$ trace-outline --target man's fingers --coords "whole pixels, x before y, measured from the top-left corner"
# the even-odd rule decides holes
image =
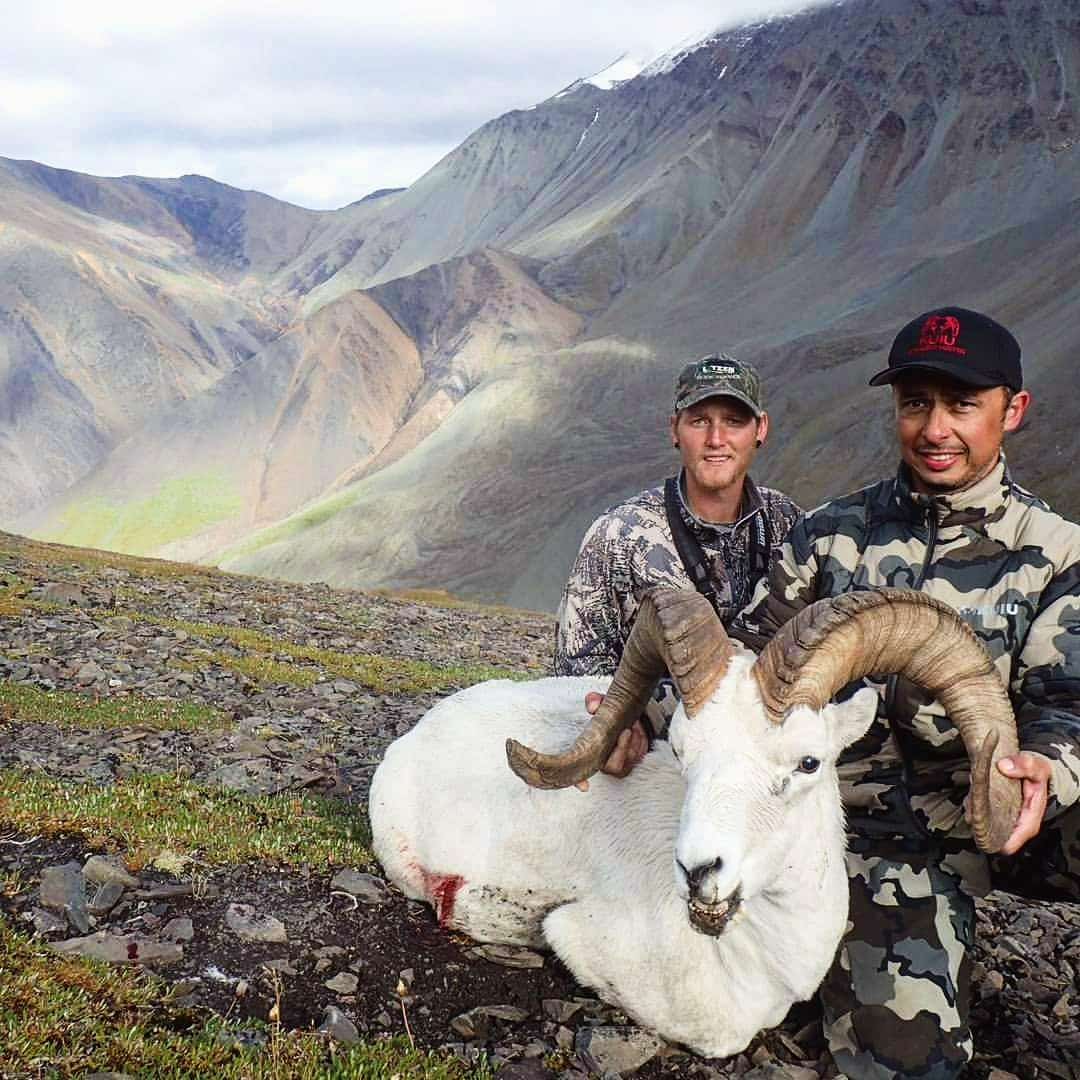
[[[604,695],[597,692],[588,692],[585,697],[585,703],[586,711],[591,715],[595,714],[604,699]]]
[[[998,763],[999,770],[1005,775],[1022,781],[1022,806],[1014,829],[1002,850],[1002,854],[1009,855],[1014,854],[1040,832],[1045,814],[1048,798],[1048,783],[1052,773],[1050,762],[1040,754],[1021,752],[1010,757],[1002,758]]]

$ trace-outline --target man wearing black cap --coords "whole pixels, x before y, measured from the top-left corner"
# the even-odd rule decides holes
[[[673,588],[696,587],[707,595],[725,624],[745,605],[800,509],[779,491],[755,485],[747,473],[770,428],[758,375],[750,365],[723,353],[686,364],[677,380],[670,423],[671,444],[679,450],[682,466],[678,476],[605,511],[587,531],[563,594],[558,613],[555,672],[561,675],[613,675],[643,593],[654,585]],[[648,742],[642,725],[624,733],[606,771],[622,776],[646,753]],[[668,698],[648,711],[654,728],[663,726],[675,704]]]
[[[996,887],[1027,896],[1077,899],[1080,890],[1080,527],[1063,519],[1010,478],[1001,451],[1004,435],[1019,428],[1031,399],[1023,388],[1019,344],[1008,330],[982,314],[956,307],[926,312],[903,328],[894,340],[887,367],[870,381],[892,386],[901,465],[895,477],[826,504],[795,524],[769,576],[731,627],[732,634],[758,649],[793,614],[816,599],[884,585],[920,589],[952,605],[983,641],[1010,690],[1017,716],[1021,751],[1000,764],[1003,772],[1021,781],[1025,801],[1003,856],[988,859],[976,852],[964,811],[968,769],[959,733],[939,704],[903,679],[871,684],[881,693],[878,718],[866,736],[842,756],[839,769],[849,828],[850,929],[821,991],[828,1042],[839,1071],[851,1078],[951,1077],[959,1074],[974,1051],[969,1026],[973,897]]]

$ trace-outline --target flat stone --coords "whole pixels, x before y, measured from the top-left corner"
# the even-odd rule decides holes
[[[456,1016],[450,1022],[450,1027],[457,1034],[468,1041],[486,1039],[490,1028],[490,1023],[488,1018],[482,1010],[474,1008]]]
[[[183,956],[183,949],[181,945],[138,938],[133,935],[116,935],[102,930],[94,934],[50,944],[53,950],[66,955],[77,955],[114,964],[139,964],[151,966],[165,966],[179,961]]]
[[[318,1030],[325,1033],[338,1042],[349,1045],[360,1042],[360,1034],[355,1024],[336,1006],[328,1005],[324,1011],[322,1022]]]
[[[140,880],[129,873],[124,867],[118,858],[112,856],[92,855],[81,869],[87,881],[100,885],[115,883],[119,884],[125,888],[138,888],[141,884]]]
[[[564,1024],[569,1022],[584,1008],[581,1003],[557,999],[543,999],[542,1006],[545,1016],[557,1023]]]
[[[80,865],[76,862],[71,862],[62,866],[47,867],[42,871],[40,886],[40,902],[43,907],[65,914],[72,928],[85,935],[90,927],[86,896],[85,879]]]
[[[107,914],[113,909],[120,900],[124,891],[124,886],[117,882],[109,882],[99,886],[90,901],[88,909],[91,915],[99,916]]]
[[[477,1007],[476,1011],[481,1012],[489,1018],[500,1020],[512,1023],[520,1023],[531,1017],[529,1012],[520,1008],[507,1005],[484,1005]]]
[[[323,983],[328,989],[340,994],[352,994],[357,988],[360,980],[353,974],[342,972]]]
[[[72,584],[64,582],[48,582],[30,592],[31,596],[44,602],[67,606],[90,607],[90,602],[82,589]]]
[[[172,918],[161,930],[160,935],[163,940],[175,942],[187,942],[194,939],[194,929],[192,919],[185,917]]]
[[[36,931],[43,935],[65,933],[68,929],[68,921],[63,915],[41,908],[36,908],[33,913],[32,923]]]
[[[466,955],[475,958],[484,959],[502,966],[523,969],[543,968],[545,962],[543,955],[525,948],[491,944],[486,944],[467,950]]]
[[[575,1039],[575,1050],[594,1071],[602,1073],[614,1072],[620,1075],[632,1074],[657,1056],[664,1044],[658,1036],[634,1027],[612,1026],[600,1026],[579,1031]]]
[[[370,904],[386,904],[392,900],[392,894],[385,881],[373,875],[346,868],[338,872],[331,881],[330,886],[331,890],[344,891],[357,898],[360,902]]]
[[[770,1062],[760,1065],[744,1074],[743,1080],[819,1080],[819,1074],[815,1069],[789,1064],[782,1064]]]
[[[283,943],[288,940],[285,926],[281,921],[271,916],[259,915],[251,905],[236,903],[228,905],[225,916],[226,925],[244,940],[272,943]]]

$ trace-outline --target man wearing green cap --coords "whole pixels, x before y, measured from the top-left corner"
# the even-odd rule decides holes
[[[747,473],[770,431],[758,375],[750,365],[722,353],[686,365],[676,383],[669,435],[683,462],[678,476],[607,510],[587,531],[559,606],[555,669],[559,675],[610,675],[615,671],[643,592],[654,586],[681,588],[695,586],[707,595],[725,624],[747,601],[800,509],[781,492],[755,485]],[[644,755],[649,742],[640,724],[623,735],[607,770],[623,775]],[[673,703],[648,711],[654,728],[664,725]]]

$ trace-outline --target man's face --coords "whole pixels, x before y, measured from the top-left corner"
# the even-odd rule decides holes
[[[715,396],[685,408],[671,419],[672,440],[678,445],[687,478],[688,492],[692,497],[697,494],[712,495],[741,483],[752,462],[756,452],[755,440],[765,440],[769,419],[764,415],[758,420],[746,405],[731,397]]]
[[[945,376],[927,372],[910,372],[893,384],[897,438],[902,458],[910,468],[915,490],[929,495],[965,490],[988,474],[996,466],[1005,432],[1015,430],[1020,424],[1030,399],[1028,391],[1018,391],[1010,400],[1004,387],[977,389]]]

